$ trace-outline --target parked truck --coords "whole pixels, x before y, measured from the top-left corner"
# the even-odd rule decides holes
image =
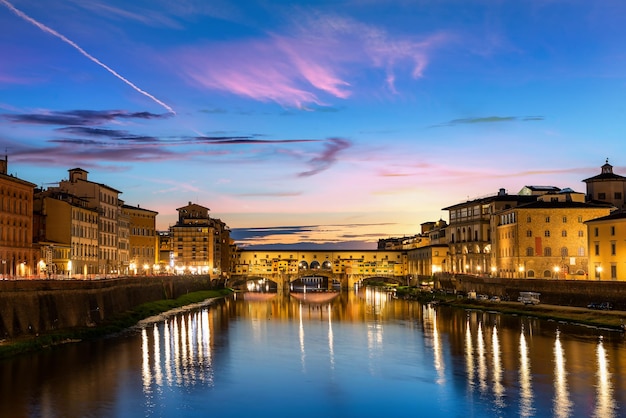
[[[518,301],[523,303],[526,305],[530,304],[535,305],[540,303],[540,293],[536,292],[520,292],[520,294],[518,298]]]

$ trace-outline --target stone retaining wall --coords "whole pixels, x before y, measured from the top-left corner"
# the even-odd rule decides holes
[[[174,299],[186,293],[201,290],[207,290],[215,287],[208,276],[156,276],[152,277],[131,277],[89,281],[75,280],[0,280],[0,339],[8,339],[26,335],[35,335],[55,330],[96,325],[101,322],[143,303],[166,299]]]
[[[515,301],[521,291],[529,291],[541,293],[540,299],[542,303],[572,306],[585,307],[592,302],[611,302],[616,310],[626,310],[626,282],[590,281],[561,280],[547,279],[510,279],[463,275],[455,275],[457,276],[441,277],[437,279],[436,287],[446,290],[453,290],[459,292],[475,291],[479,294],[495,295]]]

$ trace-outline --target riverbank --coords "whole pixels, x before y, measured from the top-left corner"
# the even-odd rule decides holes
[[[496,302],[473,300],[444,293],[416,292],[405,292],[399,291],[398,296],[408,299],[415,300],[425,303],[432,303],[465,309],[474,309],[488,311],[493,311],[509,315],[530,316],[541,319],[559,321],[614,330],[621,330],[622,324],[626,323],[626,312],[617,310],[593,310],[588,308],[551,304],[525,305],[519,302],[502,301]]]
[[[159,317],[165,313],[179,308],[190,309],[202,305],[204,301],[226,297],[233,292],[229,289],[219,289],[215,290],[205,290],[187,293],[175,299],[167,299],[148,302],[116,315],[110,319],[91,327],[80,327],[44,333],[31,336],[23,336],[15,339],[5,340],[0,340],[0,359],[35,351],[49,348],[57,345],[102,337],[119,333],[151,318]]]

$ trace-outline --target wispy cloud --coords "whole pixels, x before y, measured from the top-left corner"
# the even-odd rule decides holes
[[[382,70],[382,75],[390,91],[396,92],[395,82],[398,72],[403,71],[415,79],[421,77],[429,61],[429,52],[434,48],[445,43],[450,38],[442,33],[425,36],[420,39],[395,37],[382,29],[347,18],[316,14],[299,14],[293,21],[293,26],[280,33],[278,29],[263,39],[200,46],[179,51],[174,60],[182,73],[192,84],[205,88],[220,90],[262,101],[272,101],[285,105],[304,108],[311,104],[325,105],[324,95],[345,100],[354,93],[355,71]]]
[[[330,138],[325,144],[324,149],[321,154],[311,159],[309,162],[311,169],[300,173],[298,177],[307,177],[312,176],[326,170],[337,161],[339,153],[345,149],[349,148],[351,144],[348,140],[339,138]]]
[[[120,110],[106,110],[102,111],[88,110],[72,110],[70,111],[43,111],[39,113],[17,114],[12,114],[2,115],[1,118],[16,123],[42,125],[58,125],[89,126],[100,125],[120,119],[160,119],[170,117],[172,114],[155,114],[147,112],[131,112]]]
[[[430,126],[433,127],[444,127],[468,124],[473,124],[513,122],[520,121],[524,122],[531,121],[543,121],[545,117],[541,116],[526,116],[522,117],[514,116],[489,116],[487,117],[481,117],[463,118],[450,120],[450,121],[435,125]]]

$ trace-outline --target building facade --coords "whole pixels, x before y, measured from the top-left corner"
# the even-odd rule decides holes
[[[586,222],[588,235],[589,261],[588,271],[590,280],[626,281],[626,210],[620,210],[612,213],[606,216],[593,219]]]
[[[157,248],[158,240],[156,232],[156,220],[157,212],[139,207],[124,205],[122,207],[122,214],[129,218],[130,248],[130,274],[155,274],[160,272],[161,267],[157,260],[158,252]]]
[[[608,204],[586,203],[584,193],[562,192],[539,195],[537,201],[502,210],[496,213],[493,219],[495,230],[492,258],[493,274],[500,277],[519,278],[586,279],[588,275],[588,254],[586,221],[610,214],[612,206]]]
[[[107,185],[88,180],[88,172],[80,168],[69,169],[69,180],[63,180],[59,182],[58,190],[72,194],[88,202],[89,207],[97,209],[99,214],[98,274],[106,276],[119,274],[122,266],[119,254],[118,230],[119,226],[118,218],[121,211],[119,199],[121,192]]]
[[[33,231],[33,194],[34,184],[8,174],[8,159],[6,155],[4,160],[0,160],[0,276],[4,278],[27,277],[36,274],[36,257],[32,247]]]
[[[490,274],[492,270],[492,236],[494,232],[491,220],[493,214],[499,211],[536,200],[537,196],[532,194],[520,195],[508,195],[503,188],[497,194],[464,202],[444,208],[449,211],[449,224],[447,228],[448,249],[449,253],[446,271],[455,274]]]
[[[613,173],[613,166],[609,164],[607,159],[605,164],[601,168],[601,173],[595,176],[582,180],[586,183],[587,201],[599,201],[609,203],[619,209],[626,209],[626,177]]]
[[[49,190],[45,191],[39,190],[34,194],[34,245],[39,249],[38,276],[43,277],[89,278],[98,274],[98,234],[99,216],[97,210],[88,206],[88,202],[75,196],[63,192]]]
[[[169,228],[172,257],[172,267],[177,274],[215,274],[215,229],[209,216],[209,209],[203,206],[189,202],[189,204],[177,209],[179,215],[177,223]]]

